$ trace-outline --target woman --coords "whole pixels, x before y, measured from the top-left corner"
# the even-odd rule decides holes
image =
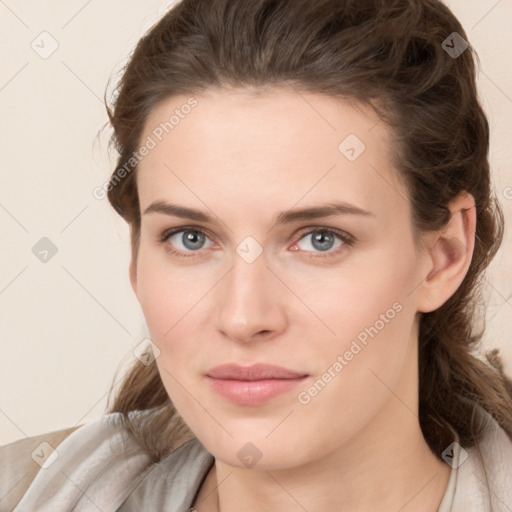
[[[492,194],[488,161],[489,125],[476,96],[474,56],[464,31],[451,12],[437,0],[397,0],[357,2],[346,0],[184,0],[171,9],[138,43],[108,110],[119,160],[106,191],[113,207],[130,224],[132,246],[131,283],[147,322],[154,352],[138,356],[104,417],[61,436],[44,448],[52,453],[13,510],[194,511],[268,510],[495,511],[512,508],[512,386],[495,351],[484,358],[475,353],[483,333],[476,328],[475,314],[482,274],[498,250],[503,234],[502,213]],[[5,447],[4,457],[20,476],[27,468]]]

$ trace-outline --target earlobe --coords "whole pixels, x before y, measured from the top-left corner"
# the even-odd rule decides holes
[[[420,287],[418,301],[418,312],[431,312],[442,306],[455,292],[462,282],[470,266],[474,248],[476,221],[476,210],[473,196],[465,192],[451,202],[449,206],[451,213],[451,217],[447,225],[441,231],[429,234],[431,241],[428,248],[426,276]]]

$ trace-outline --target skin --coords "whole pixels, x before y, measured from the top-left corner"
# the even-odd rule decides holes
[[[452,468],[429,451],[418,422],[417,343],[419,314],[437,309],[456,291],[469,267],[474,244],[475,216],[474,199],[464,193],[449,205],[454,215],[445,230],[424,235],[422,247],[415,247],[408,194],[391,163],[392,133],[370,108],[316,94],[281,88],[263,91],[212,89],[195,96],[199,104],[139,163],[137,179],[142,216],[140,246],[129,271],[132,285],[146,319],[151,338],[161,351],[156,360],[166,390],[186,423],[216,460],[193,505],[199,511],[277,511],[437,511]],[[227,361],[245,365],[263,361],[309,374],[306,380],[294,389],[258,406],[236,405],[213,391],[204,374],[210,369]],[[356,337],[397,303],[402,307],[356,355],[306,404],[298,402],[298,393],[309,389],[351,346]],[[321,205],[342,200],[372,213],[366,216],[345,214],[275,226],[280,211]],[[214,224],[144,211],[157,200],[198,209],[214,216]],[[188,96],[175,96],[160,103],[149,115],[141,141],[187,101]],[[184,245],[181,232],[162,243],[161,234],[171,228],[192,227],[206,230],[205,244],[195,251]],[[326,252],[313,245],[312,229],[340,229],[356,239],[350,246],[335,237]],[[337,148],[348,134],[356,134],[367,148],[351,162]],[[250,235],[264,251],[250,264],[235,249]],[[236,455],[249,441],[261,452],[261,460],[249,468]],[[171,254],[171,247],[194,258]]]

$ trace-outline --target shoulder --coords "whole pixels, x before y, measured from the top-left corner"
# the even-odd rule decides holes
[[[457,481],[453,511],[474,512],[512,510],[512,441],[504,430],[491,415],[484,412],[485,430],[482,439],[474,446],[466,450],[460,449]]]
[[[92,502],[96,508],[105,512],[132,510],[143,510],[148,503],[176,503],[176,499],[188,502],[195,491],[199,481],[213,462],[213,458],[197,440],[193,439],[176,448],[164,459],[156,463],[127,431],[121,413],[108,413],[90,423],[25,439],[3,447],[0,453],[2,460],[0,468],[0,512],[53,512],[57,510],[89,510]],[[143,503],[140,508],[132,508],[140,499]],[[132,411],[137,416],[145,411]]]
[[[50,512],[54,510],[71,510],[78,506],[84,506],[85,501],[97,498],[98,503],[120,505],[133,485],[139,480],[151,463],[150,458],[128,433],[122,423],[120,413],[108,413],[93,421],[76,427],[41,435],[13,443],[2,448],[2,467],[0,491],[6,497],[0,501],[0,512],[31,512],[35,510],[39,512]],[[106,474],[109,481],[108,489],[104,484]],[[87,495],[80,489],[87,489]]]
[[[51,461],[51,456],[60,443],[81,426],[74,426],[18,440],[0,447],[0,508],[1,512],[12,510],[19,501],[41,468]]]

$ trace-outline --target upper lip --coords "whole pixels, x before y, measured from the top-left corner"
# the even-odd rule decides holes
[[[242,366],[232,363],[227,363],[215,367],[207,372],[207,376],[218,379],[244,380],[249,381],[268,379],[292,379],[306,376],[306,374],[278,366],[259,363],[251,366]]]

